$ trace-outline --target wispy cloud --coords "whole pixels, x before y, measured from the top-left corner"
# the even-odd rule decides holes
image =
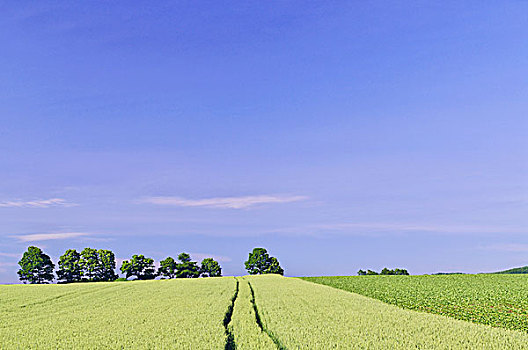
[[[200,261],[206,258],[212,258],[217,261],[220,262],[228,262],[232,260],[230,257],[217,255],[205,253],[192,253],[192,252],[188,254],[190,254],[192,258],[198,261]]]
[[[79,237],[84,236],[88,236],[88,233],[78,232],[64,232],[62,233],[40,233],[36,234],[20,235],[12,236],[10,237],[15,238],[22,242],[30,242],[37,241],[54,240],[67,239]]]
[[[415,233],[461,234],[477,234],[512,233],[526,233],[527,229],[516,227],[482,226],[476,225],[450,224],[399,223],[384,223],[361,222],[357,223],[326,223],[316,224],[294,227],[288,227],[275,229],[269,232],[286,233],[312,233],[310,234],[325,232],[341,232],[345,234],[357,234],[361,235],[372,234]]]
[[[141,202],[150,204],[171,206],[190,207],[222,208],[239,209],[243,209],[262,204],[269,204],[286,203],[300,201],[308,199],[308,197],[304,196],[280,195],[258,195],[256,196],[224,197],[220,197],[201,199],[188,199],[180,197],[170,197],[166,196],[152,197],[144,198]]]
[[[8,262],[0,262],[0,267],[7,267],[20,266],[16,263]]]
[[[504,243],[506,244],[501,244],[483,245],[479,246],[478,249],[485,250],[499,251],[508,252],[521,252],[523,253],[528,252],[528,244],[508,243]]]
[[[52,198],[50,199],[39,200],[23,201],[6,201],[0,202],[0,207],[13,208],[45,208],[62,206],[63,207],[71,207],[77,205],[69,202],[64,199],[60,198]]]
[[[434,232],[457,233],[489,233],[502,232],[506,231],[511,232],[505,227],[493,227],[489,226],[467,225],[432,224],[410,223],[342,223],[338,224],[319,225],[320,229],[334,229],[338,230],[353,229],[359,229],[383,231],[411,231]]]
[[[21,256],[23,254],[11,253],[6,253],[0,252],[0,256],[3,257],[9,257],[16,258]]]

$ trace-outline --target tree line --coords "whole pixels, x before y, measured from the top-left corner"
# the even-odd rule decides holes
[[[160,276],[162,279],[183,278],[214,277],[222,277],[222,269],[218,262],[211,258],[204,258],[200,264],[191,260],[190,254],[180,253],[177,260],[169,256],[161,261],[157,270],[154,264],[154,259],[139,255],[133,255],[131,259],[123,261],[120,268],[121,273],[127,276],[122,281],[133,277],[138,280],[149,280]],[[114,281],[120,277],[115,273],[116,265],[116,259],[113,251],[101,249],[85,248],[80,252],[74,249],[69,249],[59,258],[58,267],[56,271],[58,283]],[[55,266],[50,257],[39,248],[30,245],[19,262],[20,268],[17,273],[21,282],[34,284],[49,283],[55,279],[54,272]],[[265,248],[254,248],[245,263],[245,267],[249,274],[284,274],[284,270],[280,265],[277,258],[270,256]]]
[[[398,268],[391,270],[387,268],[383,268],[383,270],[379,273],[370,269],[366,271],[360,269],[358,272],[358,275],[405,275],[409,275],[408,271],[405,269],[400,269]]]
[[[120,270],[125,276],[124,280],[133,277],[140,280],[146,280],[160,277],[164,279],[181,278],[216,277],[221,276],[221,268],[218,262],[211,258],[205,258],[200,265],[191,259],[190,255],[186,253],[180,253],[177,262],[172,256],[162,260],[157,270],[154,264],[154,259],[139,255],[133,255],[131,259],[123,261]],[[110,250],[85,248],[80,253],[74,249],[68,249],[59,259],[56,274],[59,283],[85,282],[114,281],[120,277],[115,273],[116,261],[114,253]],[[20,268],[17,272],[21,281],[25,283],[38,284],[51,282],[55,279],[54,272],[55,266],[50,257],[39,248],[30,245],[19,262]]]

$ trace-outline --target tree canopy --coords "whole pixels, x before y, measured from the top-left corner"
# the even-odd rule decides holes
[[[82,267],[80,263],[80,254],[74,249],[68,249],[60,258],[58,264],[57,276],[59,281],[67,282],[68,283],[80,281],[82,277]]]
[[[391,270],[387,268],[384,268],[381,272],[380,274],[383,275],[409,275],[408,271],[405,269],[400,269],[398,268]]]
[[[211,258],[205,258],[207,259],[203,259],[201,263],[200,274],[203,277],[217,277],[222,276],[221,271],[222,271],[220,266],[218,262]]]
[[[401,269],[397,268],[393,270],[391,270],[387,268],[383,268],[383,270],[379,273],[370,269],[365,272],[365,271],[360,269],[358,272],[358,275],[405,275],[409,275],[408,271],[405,269]]]
[[[258,274],[278,274],[283,275],[284,271],[275,257],[271,257],[264,248],[254,248],[252,252],[249,255],[248,259],[245,263],[245,267],[249,274],[253,275]]]
[[[175,260],[171,257],[170,256],[165,259],[160,261],[160,266],[158,269],[158,275],[164,277],[171,279],[176,277],[176,268],[177,264]]]
[[[49,256],[44,253],[40,248],[31,245],[26,252],[25,251],[22,258],[19,262],[20,270],[17,272],[21,281],[25,283],[36,284],[48,283],[53,281],[54,277],[53,271],[54,265]]]
[[[97,281],[98,279],[99,261],[99,257],[96,249],[86,247],[82,250],[80,254],[80,265],[82,269],[83,273],[83,279],[90,281]]]
[[[177,269],[176,276],[178,278],[196,278],[200,276],[200,268],[197,264],[197,262],[191,261],[190,255],[186,253],[181,253],[178,257],[179,262],[176,266],[176,271]]]
[[[152,258],[148,258],[143,255],[133,255],[131,260],[127,260],[123,261],[121,268],[120,267],[121,272],[125,274],[127,279],[132,276],[136,276],[137,279],[141,280],[145,280],[154,279],[156,276],[156,271],[154,265],[154,261]]]
[[[113,281],[118,277],[115,271],[116,265],[114,252],[102,249],[98,250],[91,248],[85,248],[80,254],[80,259],[79,263],[81,267],[82,271],[83,280],[90,281]]]
[[[101,281],[114,281],[118,277],[115,271],[116,265],[115,256],[113,252],[108,250],[101,249],[97,251],[98,257],[97,279]]]

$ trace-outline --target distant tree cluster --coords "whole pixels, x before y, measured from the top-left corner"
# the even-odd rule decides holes
[[[114,271],[116,267],[115,256],[112,251],[102,249],[98,250],[91,248],[85,248],[79,253],[74,249],[68,249],[59,259],[57,274],[57,280],[68,283],[74,282],[85,281],[95,282],[100,281],[114,281],[118,277]]]
[[[245,263],[245,267],[249,274],[253,275],[258,274],[278,274],[283,275],[284,271],[279,262],[275,257],[271,257],[264,248],[254,248],[252,252],[249,255],[248,259]]]
[[[160,267],[156,270],[153,259],[140,255],[133,255],[131,259],[123,261],[120,269],[127,279],[131,277],[140,280],[154,279],[159,276],[163,278],[182,278],[215,277],[221,276],[221,268],[218,262],[211,258],[206,258],[202,262],[200,267],[197,262],[191,261],[190,255],[186,253],[181,253],[176,262],[172,257],[168,257],[160,262]],[[109,250],[86,248],[79,253],[74,249],[69,249],[59,258],[58,267],[56,271],[58,281],[64,283],[83,282],[115,281],[119,276],[115,273],[116,261],[114,253]],[[20,268],[18,272],[19,278],[22,282],[34,284],[49,283],[54,280],[54,272],[55,266],[50,257],[37,247],[30,246],[19,262]]]
[[[405,275],[409,275],[408,271],[405,269],[400,269],[398,268],[391,270],[387,268],[383,268],[383,270],[379,273],[370,269],[366,271],[360,269],[358,272],[358,275]]]

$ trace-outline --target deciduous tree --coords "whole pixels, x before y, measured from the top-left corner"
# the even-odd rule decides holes
[[[98,272],[101,270],[98,252],[96,249],[86,247],[82,250],[80,254],[80,264],[82,271],[83,279],[89,281],[99,281],[99,276]]]
[[[197,262],[191,261],[190,255],[186,253],[181,253],[178,257],[179,262],[176,266],[176,271],[177,269],[176,276],[178,278],[196,278],[200,276],[200,269],[197,264]]]
[[[20,265],[21,269],[17,272],[21,281],[25,283],[38,284],[52,282],[54,278],[53,271],[54,265],[49,256],[42,252],[40,248],[34,246],[30,246],[21,259],[18,264]]]
[[[112,281],[116,280],[118,276],[115,272],[116,265],[115,256],[113,252],[108,250],[101,249],[97,251],[98,259],[98,265],[96,279],[102,281]]]
[[[121,272],[125,274],[127,279],[132,276],[136,276],[137,279],[142,280],[147,280],[156,278],[156,273],[154,265],[154,261],[152,258],[148,258],[143,255],[133,255],[131,260],[127,260],[123,261],[121,268],[120,267]]]
[[[165,259],[161,261],[160,262],[160,266],[158,270],[158,275],[169,278],[170,279],[175,278],[177,274],[176,272],[177,264],[175,260],[171,257],[170,256]]]
[[[68,283],[81,281],[82,275],[82,269],[80,263],[80,254],[74,249],[68,249],[60,258],[58,264],[57,276],[59,281],[67,282]]]
[[[202,277],[217,277],[221,276],[221,268],[218,262],[211,258],[205,258],[201,263],[200,273]]]
[[[253,250],[249,255],[248,259],[245,263],[245,266],[249,274],[278,274],[283,275],[284,271],[275,257],[270,257],[265,248],[254,248]]]

